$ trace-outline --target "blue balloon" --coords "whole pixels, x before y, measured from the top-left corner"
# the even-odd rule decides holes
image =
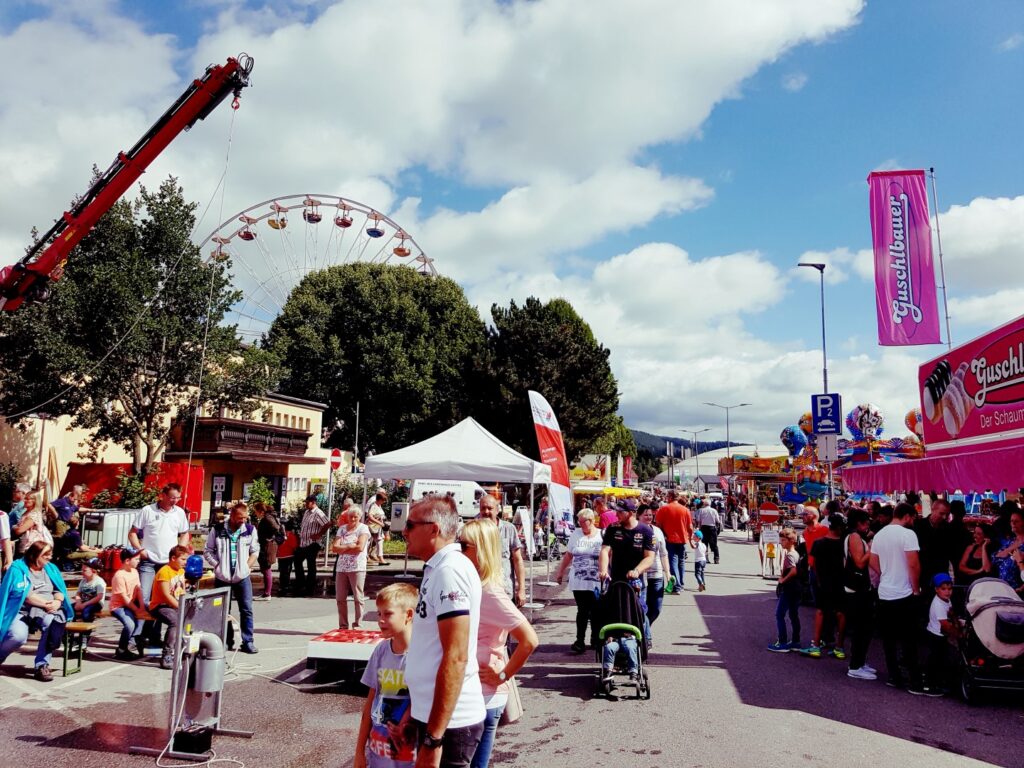
[[[801,453],[807,444],[807,436],[798,425],[791,425],[784,428],[780,434],[780,441],[786,447],[789,452],[791,457],[795,457]]]

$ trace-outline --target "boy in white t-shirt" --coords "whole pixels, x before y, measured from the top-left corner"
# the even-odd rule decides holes
[[[705,572],[707,561],[707,546],[703,541],[703,533],[700,531],[694,531],[691,545],[695,551],[694,556],[694,570],[695,576],[698,586],[698,591],[702,592],[706,590],[705,577]]]
[[[396,583],[383,588],[376,597],[379,629],[384,638],[373,651],[361,681],[369,690],[363,709],[356,744],[356,751],[353,768],[402,768],[413,765],[415,758],[415,731],[412,727],[409,689],[405,682],[406,655],[411,638],[413,615],[419,597],[417,589],[409,584]]]
[[[929,648],[929,656],[927,670],[928,687],[939,692],[947,689],[949,664],[949,638],[954,637],[956,632],[956,625],[950,617],[950,600],[953,589],[952,581],[949,575],[942,573],[934,576],[932,581],[935,592],[930,608],[927,628],[927,637]]]

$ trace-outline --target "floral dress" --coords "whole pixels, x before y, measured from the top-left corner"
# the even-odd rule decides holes
[[[1011,555],[1006,557],[993,557],[993,563],[997,571],[998,577],[1009,584],[1016,590],[1022,586],[1021,571],[1020,567]],[[1000,545],[999,552],[1013,545],[1016,537],[1010,537],[1003,540]],[[1024,552],[1024,544],[1020,544],[1019,551]]]

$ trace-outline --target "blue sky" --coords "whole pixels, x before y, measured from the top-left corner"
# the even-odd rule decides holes
[[[235,121],[227,190],[196,239],[205,237],[218,211],[232,212],[280,195],[314,191],[348,196],[392,215],[481,308],[530,295],[568,297],[611,351],[627,424],[663,434],[685,427],[722,426],[702,401],[755,402],[733,416],[733,437],[770,441],[800,414],[821,383],[817,275],[792,268],[804,255],[827,260],[830,379],[849,405],[872,400],[883,408],[895,434],[906,410],[915,404],[914,370],[938,348],[879,349],[875,341],[866,176],[873,169],[935,167],[955,341],[963,341],[1017,314],[1024,305],[1024,211],[1021,84],[1024,80],[1024,4],[831,0],[745,0],[684,4],[644,0],[629,7],[602,1],[507,3],[438,0],[427,8],[394,0],[258,4],[204,0],[181,3],[91,2],[74,4],[19,2],[0,8],[0,61],[24,74],[0,112],[0,180],[12,200],[0,214],[0,245],[16,256],[31,225],[47,226],[65,200],[82,188],[92,162],[105,166],[116,150],[130,145],[204,65],[245,49],[256,58],[254,79]],[[231,116],[226,108],[174,143],[146,176],[149,181],[173,172],[195,200],[208,201],[222,170]],[[261,269],[251,253],[236,252],[240,285]]]

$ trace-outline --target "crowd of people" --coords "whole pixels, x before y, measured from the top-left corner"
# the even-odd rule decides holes
[[[877,680],[879,671],[867,664],[868,649],[876,631],[882,640],[887,685],[918,695],[941,696],[948,691],[954,666],[950,645],[961,628],[955,616],[963,605],[967,586],[981,577],[998,577],[1024,595],[1024,513],[1015,501],[1004,502],[994,524],[967,524],[964,502],[934,496],[924,500],[912,493],[897,504],[828,501],[821,520],[816,506],[797,505],[796,513],[803,522],[802,533],[787,525],[779,533],[782,561],[776,609],[777,638],[767,649],[774,652],[797,651],[810,659],[826,656],[849,661],[847,675],[858,680]],[[803,646],[799,607],[805,600],[815,607],[810,645]],[[846,652],[846,637],[850,638],[849,657]],[[921,649],[928,653],[922,664]]]

